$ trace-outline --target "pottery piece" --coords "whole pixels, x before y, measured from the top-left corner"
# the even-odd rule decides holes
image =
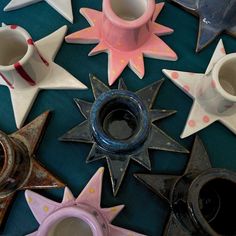
[[[104,168],[100,168],[95,174],[77,198],[75,199],[71,192],[68,188],[65,188],[64,195],[62,203],[55,202],[31,191],[27,190],[25,194],[29,207],[40,225],[38,230],[29,236],[59,236],[72,235],[95,236],[124,236],[122,235],[142,236],[143,235],[112,225],[111,223],[116,216],[120,213],[124,206],[123,205],[107,208],[101,208],[100,204],[102,191],[102,183]]]
[[[108,71],[109,86],[113,84],[128,64],[138,77],[143,78],[145,72],[143,56],[159,59],[170,60],[177,60],[177,56],[173,50],[162,41],[159,37],[160,36],[172,33],[174,30],[154,22],[164,6],[164,3],[155,4],[155,0],[122,0],[118,2],[115,0],[103,0],[103,10],[102,12],[91,9],[85,8],[80,9],[81,14],[85,17],[91,26],[91,27],[76,32],[66,37],[66,42],[71,43],[99,43],[90,53],[90,56],[103,52],[107,52],[109,56]]]
[[[181,7],[185,10],[199,17],[199,30],[197,43],[196,52],[198,52],[209,45],[217,36],[224,32],[233,36],[236,37],[236,13],[235,15],[236,7],[236,0],[213,0],[215,1],[209,0],[169,0],[175,3]]]
[[[232,216],[236,209],[236,205],[235,201],[236,195],[236,173],[228,170],[217,168],[212,168],[206,151],[199,137],[196,137],[188,165],[183,175],[179,176],[170,175],[136,174],[136,178],[139,180],[170,205],[171,211],[170,216],[165,228],[163,235],[165,236],[182,235],[180,236],[200,235],[223,236],[236,234],[235,218]]]
[[[226,54],[222,40],[220,40],[205,73],[197,73],[187,72],[168,70],[164,69],[163,73],[182,90],[194,100],[194,102],[187,120],[185,128],[181,136],[183,138],[187,137],[201,130],[216,121],[219,121],[234,133],[236,133],[236,72],[235,68],[236,58],[236,53],[226,55]]]
[[[106,158],[110,173],[114,196],[117,194],[123,179],[129,163],[131,159],[139,163],[151,171],[151,165],[148,152],[148,149],[155,149],[167,151],[180,152],[184,153],[188,152],[185,148],[169,137],[161,130],[155,126],[152,122],[165,118],[176,112],[174,111],[151,109],[152,106],[163,81],[161,80],[136,92],[128,91],[122,79],[119,82],[118,89],[110,89],[93,75],[90,75],[91,83],[95,100],[93,104],[86,101],[75,99],[75,101],[86,120],[68,132],[59,139],[62,141],[69,141],[91,143],[93,145],[86,162],[90,162]]]
[[[72,23],[73,23],[73,14],[71,0],[44,0],[52,7],[60,14],[65,18]],[[4,9],[4,11],[10,11],[22,8],[30,5],[36,3],[43,1],[43,0],[15,0],[11,0],[8,4]]]
[[[63,41],[67,29],[66,25],[50,35],[34,43],[30,35],[21,27],[14,25],[6,26],[0,27],[0,49],[1,53],[0,58],[0,85],[4,85],[8,87],[10,92],[17,127],[20,128],[23,124],[27,116],[40,89],[84,89],[87,87],[84,85],[61,67],[54,62],[54,59]]]
[[[2,226],[3,220],[8,208],[12,201],[16,192],[20,190],[27,189],[36,189],[57,188],[62,187],[65,185],[55,177],[44,168],[35,158],[35,154],[37,150],[37,147],[44,131],[49,112],[45,112],[30,123],[24,127],[14,133],[10,135],[7,135],[0,130],[0,226]]]

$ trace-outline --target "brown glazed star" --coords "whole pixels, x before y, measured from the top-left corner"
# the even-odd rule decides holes
[[[65,185],[61,182],[37,162],[35,158],[35,154],[36,150],[45,128],[47,119],[49,115],[49,112],[45,112],[30,123],[24,127],[14,133],[10,135],[7,135],[0,130],[0,226],[2,226],[3,220],[8,208],[12,201],[15,194],[18,190],[29,189],[39,189],[63,187]]]

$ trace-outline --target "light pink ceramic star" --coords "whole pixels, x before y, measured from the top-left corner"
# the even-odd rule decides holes
[[[39,230],[29,235],[32,236],[59,235],[75,235],[75,232],[79,231],[81,235],[111,236],[142,236],[142,235],[119,227],[115,226],[110,223],[119,213],[123,209],[124,205],[117,206],[109,208],[100,208],[102,187],[102,183],[104,168],[100,168],[92,178],[80,194],[76,200],[68,188],[65,188],[64,196],[62,203],[57,203],[31,191],[26,191],[25,193],[27,201],[32,212],[40,225]]]
[[[126,21],[116,16],[110,16],[108,12],[110,6],[104,0],[103,7],[103,12],[86,8],[82,8],[80,12],[92,26],[74,33],[66,37],[66,41],[69,43],[84,43],[88,44],[93,43],[99,43],[88,55],[91,56],[104,52],[108,53],[109,57],[108,73],[109,85],[113,84],[125,68],[127,65],[136,73],[139,78],[143,78],[145,73],[144,62],[143,56],[156,59],[173,60],[177,60],[177,56],[173,50],[158,37],[160,36],[170,34],[174,30],[154,22],[164,6],[165,3],[153,4],[153,11],[149,20],[145,22],[144,18],[146,13],[139,19],[132,21]],[[152,0],[148,2],[151,4]],[[109,22],[107,19],[109,16]]]

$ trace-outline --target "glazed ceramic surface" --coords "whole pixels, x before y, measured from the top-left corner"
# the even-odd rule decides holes
[[[10,11],[25,7],[38,2],[45,1],[57,11],[70,22],[73,23],[73,14],[72,9],[71,0],[11,0],[8,4],[4,9],[4,11]]]
[[[102,191],[102,181],[104,170],[104,168],[100,168],[92,178],[87,185],[76,199],[74,197],[69,189],[65,188],[64,196],[61,204],[48,199],[33,192],[27,190],[25,194],[29,207],[40,225],[39,229],[29,236],[55,236],[78,235],[89,236],[123,236],[127,235],[138,236],[142,236],[142,235],[110,224],[123,208],[125,205],[121,205],[109,208],[101,208],[100,204]]]
[[[232,235],[236,235],[236,227],[233,215],[236,209],[235,196],[236,198],[236,173],[223,169],[212,168],[206,151],[199,137],[196,137],[190,159],[184,174],[180,176],[168,175],[164,175],[140,174],[136,174],[137,179],[143,183],[155,193],[166,201],[171,206],[171,213],[163,234],[165,236],[170,236],[179,235],[183,236],[198,235],[210,235],[215,236]]]
[[[143,56],[159,59],[172,60],[177,60],[177,55],[158,37],[160,36],[172,33],[174,30],[154,22],[163,8],[164,3],[155,4],[155,0],[131,0],[125,1],[123,0],[118,2],[114,0],[103,0],[103,11],[101,12],[92,9],[84,8],[80,10],[81,14],[85,17],[91,26],[90,27],[74,33],[66,37],[66,41],[70,43],[99,43],[90,53],[90,56],[103,52],[107,52],[109,54],[108,73],[109,85],[112,85],[122,72],[127,65],[141,78],[143,78],[145,72]]]
[[[87,87],[84,85],[65,70],[54,62],[54,59],[63,41],[64,36],[67,30],[66,25],[50,35],[34,43],[30,35],[21,27],[14,25],[10,25],[8,26],[4,26],[0,28],[0,48],[1,52],[0,59],[0,84],[8,87],[10,92],[16,124],[19,129],[22,126],[29,112],[38,93],[42,89],[84,89]]]
[[[209,64],[205,74],[199,73],[186,72],[169,70],[163,70],[164,74],[189,96],[195,100],[186,123],[186,125],[181,137],[184,138],[197,132],[203,129],[216,121],[219,121],[236,134],[236,79],[235,81],[236,74],[235,70],[236,54],[234,53],[226,55],[226,54],[222,40],[220,40]]]
[[[151,165],[148,152],[148,149],[156,149],[160,150],[185,153],[188,152],[185,148],[169,137],[161,130],[151,123],[167,117],[176,112],[174,111],[151,109],[163,80],[157,82],[140,90],[135,93],[128,90],[122,79],[119,83],[118,89],[111,90],[104,84],[95,77],[91,75],[91,81],[95,102],[91,103],[77,99],[75,100],[82,113],[87,120],[75,127],[60,138],[63,141],[68,141],[92,143],[93,146],[87,159],[87,163],[101,159],[106,158],[110,172],[114,196],[116,195],[121,184],[130,161],[132,159],[139,163],[151,171]]]
[[[214,40],[217,36],[223,32],[225,32],[235,37],[236,37],[236,13],[235,15],[236,7],[236,0],[213,0],[215,1],[209,0],[170,0],[175,3],[176,3],[182,7],[186,10],[189,11],[195,15],[199,16],[199,31],[197,44],[196,51],[199,51],[205,47]]]
[[[44,168],[40,165],[38,161],[34,158],[37,150],[38,145],[43,133],[49,113],[46,112],[24,127],[14,133],[10,135],[7,135],[0,130],[0,165],[1,169],[0,174],[0,226],[2,225],[4,218],[8,208],[12,201],[16,191],[24,189],[42,189],[59,187],[63,187],[65,185],[51,174]]]

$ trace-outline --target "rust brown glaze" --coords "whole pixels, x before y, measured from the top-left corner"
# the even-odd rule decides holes
[[[49,114],[49,112],[45,112],[30,123],[21,129],[10,135],[7,135],[0,130],[0,202],[0,226],[2,226],[3,220],[8,208],[11,203],[13,198],[16,191],[28,188],[31,189],[40,189],[51,188],[64,187],[64,184],[44,168],[41,164],[36,161],[34,153],[36,152],[39,143],[45,129]]]

